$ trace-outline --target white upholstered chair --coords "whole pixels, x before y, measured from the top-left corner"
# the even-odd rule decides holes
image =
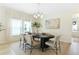
[[[25,50],[30,50],[30,55],[32,52],[32,42],[33,44],[32,39],[32,35],[31,35],[27,33],[23,34],[21,34],[20,39],[20,47],[22,44],[22,46],[24,50],[25,53],[27,51]]]
[[[61,35],[55,35],[55,38],[50,39],[50,40],[45,43],[46,44],[50,47],[51,47],[51,49],[55,50],[57,55],[59,50],[60,52],[61,50],[60,39]]]
[[[26,33],[25,35],[24,33],[24,51],[26,52],[27,49],[30,50],[30,55],[32,52],[33,45],[32,47],[33,44],[32,37],[30,34]]]

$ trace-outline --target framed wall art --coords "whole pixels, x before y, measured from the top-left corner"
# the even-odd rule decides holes
[[[49,19],[45,21],[46,28],[51,29],[55,29],[60,28],[60,18],[51,18],[53,19]]]

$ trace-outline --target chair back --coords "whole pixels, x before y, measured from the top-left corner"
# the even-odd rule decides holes
[[[24,36],[24,41],[29,44],[31,45],[32,43],[32,36],[30,34],[26,33]]]
[[[58,40],[60,40],[61,35],[57,35],[55,39]]]
[[[54,36],[56,37],[49,40],[53,42],[53,44],[54,44],[59,41],[60,41],[60,39],[61,35],[56,35]]]

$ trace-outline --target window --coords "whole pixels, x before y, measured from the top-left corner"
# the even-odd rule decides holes
[[[31,21],[24,21],[16,19],[11,19],[11,35],[18,35],[23,32],[32,32],[31,23]]]
[[[24,32],[32,32],[31,21],[24,21]]]
[[[22,21],[20,20],[15,19],[11,19],[11,35],[19,35],[20,34],[20,30],[22,26]]]

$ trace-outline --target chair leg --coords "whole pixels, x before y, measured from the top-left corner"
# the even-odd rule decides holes
[[[56,55],[58,55],[58,53],[57,42],[55,43],[56,47]]]
[[[30,56],[32,53],[32,46],[30,50]]]
[[[23,43],[23,49],[26,54],[26,44]]]
[[[26,52],[27,47],[26,49],[27,45],[28,44],[24,44],[24,49],[23,47],[25,54]],[[30,49],[29,47],[28,50],[30,50],[30,56],[32,53],[32,45]]]
[[[59,50],[61,53],[61,44],[59,40]]]
[[[24,50],[24,46],[25,46],[23,42],[23,48]]]
[[[21,47],[21,40],[20,38],[20,43],[19,47]]]
[[[32,47],[33,43],[32,36],[31,38],[31,45],[30,56],[32,53],[33,45]]]

